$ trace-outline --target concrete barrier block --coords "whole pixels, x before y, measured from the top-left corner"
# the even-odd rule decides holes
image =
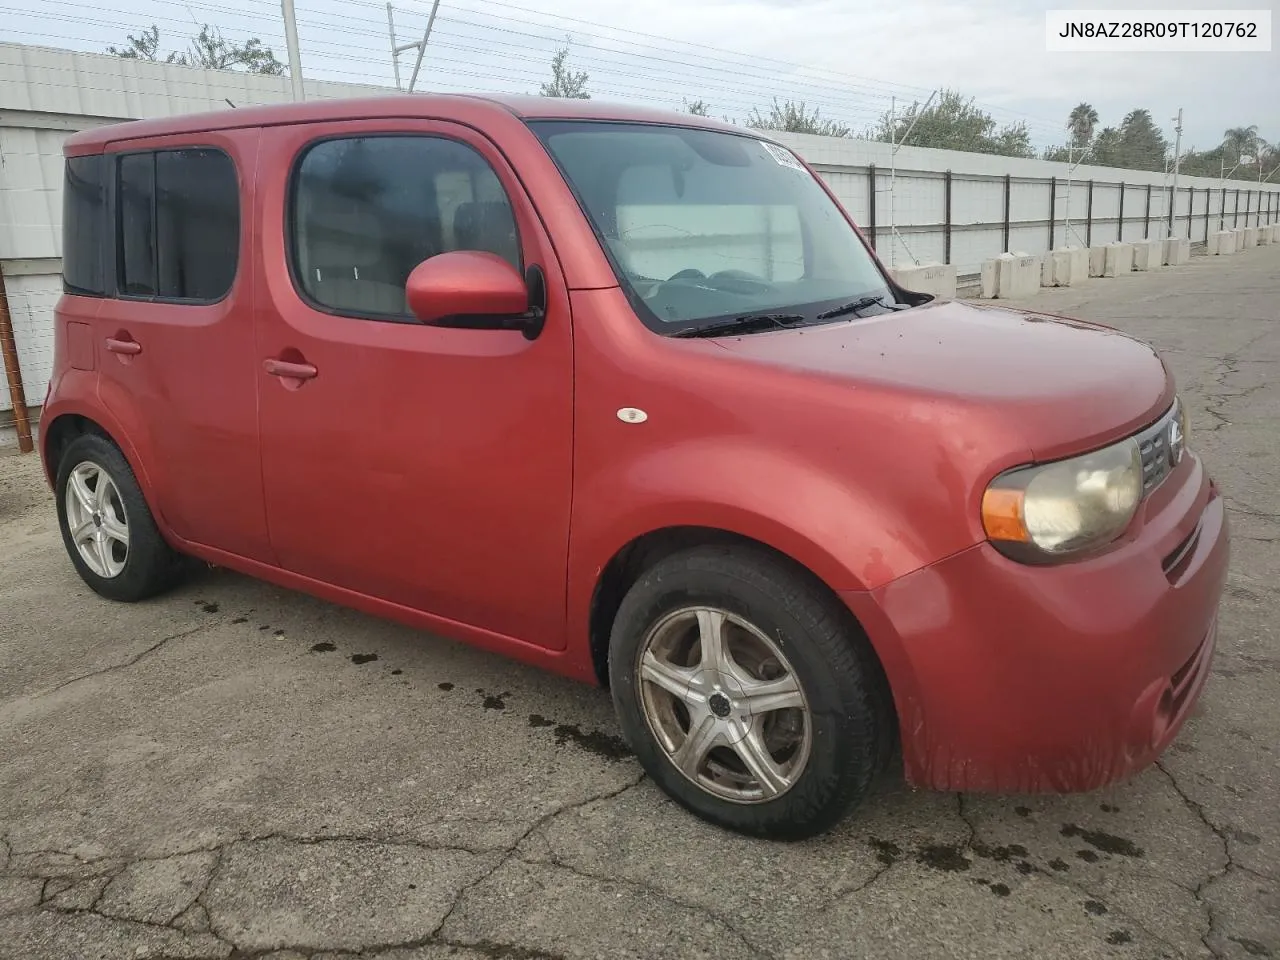
[[[980,296],[985,299],[990,299],[996,297],[997,281],[996,259],[983,261],[980,267],[980,283],[981,289]]]
[[[1258,245],[1269,245],[1275,242],[1274,237],[1274,230],[1272,226],[1263,226],[1258,229]]]
[[[996,258],[996,286],[995,297],[1000,298],[1017,298],[1030,296],[1039,292],[1042,266],[1040,258],[1032,256],[1009,253],[1005,253]]]
[[[1229,230],[1222,230],[1210,234],[1207,241],[1207,251],[1209,256],[1227,256],[1235,253],[1237,239],[1235,233]]]
[[[1117,242],[1106,245],[1103,275],[1105,277],[1115,277],[1125,275],[1133,271],[1134,257],[1133,244]]]
[[[1146,271],[1158,269],[1163,266],[1163,243],[1159,240],[1142,240],[1133,242],[1133,271]]]
[[[1102,277],[1104,274],[1106,258],[1106,246],[1089,247],[1089,263],[1088,272],[1090,277]]]
[[[1089,249],[1070,246],[1047,253],[1043,260],[1041,274],[1041,285],[1046,287],[1069,286],[1081,283],[1089,277]]]
[[[1258,237],[1259,229],[1256,227],[1247,227],[1242,229],[1244,234],[1243,241],[1244,248],[1254,247],[1258,245]]]
[[[1235,237],[1235,249],[1237,252],[1243,250],[1245,247],[1245,232],[1244,228],[1234,228],[1232,231]]]
[[[1170,237],[1163,241],[1163,263],[1168,266],[1177,266],[1187,264],[1190,258],[1190,240],[1183,238]]]
[[[896,281],[907,290],[930,294],[943,299],[955,299],[957,292],[957,266],[931,263],[895,268],[890,271]]]

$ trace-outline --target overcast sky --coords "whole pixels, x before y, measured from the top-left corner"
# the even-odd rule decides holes
[[[1184,147],[1216,146],[1225,128],[1257,124],[1261,137],[1280,142],[1280,45],[1273,40],[1273,52],[1225,54],[1046,53],[1045,10],[1108,7],[1106,0],[971,0],[963,5],[927,0],[458,0],[442,0],[419,87],[536,92],[555,48],[571,37],[572,64],[589,72],[595,97],[680,107],[682,97],[708,101],[714,114],[742,120],[753,106],[767,107],[770,98],[801,99],[861,131],[896,102],[924,99],[935,86],[951,86],[971,95],[1003,123],[1025,119],[1038,146],[1063,141],[1066,113],[1082,99],[1096,106],[1103,125],[1117,124],[1129,109],[1147,107],[1172,142],[1174,114],[1184,108]],[[279,2],[269,0],[0,0],[4,39],[98,51],[155,22],[165,50],[182,44],[197,22],[217,25],[229,39],[258,35],[285,60]],[[296,0],[304,73],[308,78],[392,83],[385,3],[374,0]],[[400,42],[420,37],[432,0],[394,0]],[[1225,4],[1202,0],[1163,0],[1159,5],[1129,0],[1127,8],[1234,9],[1275,6],[1275,0],[1245,0]],[[406,82],[413,56],[405,53],[400,60]]]

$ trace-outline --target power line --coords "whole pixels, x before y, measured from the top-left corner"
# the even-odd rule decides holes
[[[610,39],[608,47],[576,42],[575,59],[592,68],[597,77],[592,87],[602,91],[601,79],[630,99],[640,99],[638,91],[608,77],[643,80],[647,91],[653,91],[655,78],[682,85],[675,97],[707,98],[707,94],[738,111],[768,105],[774,95],[811,103],[834,119],[864,125],[878,122],[882,113],[870,100],[884,106],[891,97],[884,89],[916,90],[906,84],[883,84],[879,89],[866,87],[865,78],[805,66],[770,57],[700,53],[695,61],[676,59],[669,55],[673,45],[706,52],[715,48],[576,18],[533,12],[537,16],[560,23],[582,24],[624,35],[661,40],[662,46],[631,41],[621,49]],[[527,10],[524,19],[469,8],[464,11],[489,19],[480,21],[451,13],[440,15],[441,24],[431,50],[446,49],[481,55],[489,51],[455,42],[459,40],[479,41],[525,51],[529,41],[539,44],[563,43],[557,38],[535,30],[552,30],[551,24],[529,24]],[[344,46],[322,38],[336,34],[363,39],[371,49],[382,50],[386,36],[365,18],[336,12],[306,10],[298,25],[317,28],[323,36],[306,36],[307,57],[317,56],[316,45]],[[159,3],[185,8],[190,7],[263,22],[278,36],[279,18],[199,0],[155,0]],[[785,80],[760,68],[772,64],[794,71],[838,79],[839,87],[793,74]],[[353,57],[348,47],[341,59],[390,68],[389,57]],[[619,60],[636,61],[643,74],[618,69]],[[433,56],[430,61],[433,66],[452,66],[458,60]],[[478,1],[505,10],[523,9],[496,0]],[[768,90],[743,88],[743,78],[768,85]],[[1057,129],[1057,124],[1032,118],[1044,131]],[[350,0],[357,6],[380,9],[372,0]],[[179,17],[153,17],[149,19],[184,23]],[[108,10],[123,17],[137,17],[132,11]],[[328,70],[332,73],[371,79],[348,71]],[[337,25],[336,20],[359,25],[359,29]],[[103,8],[71,3],[101,13]],[[467,34],[476,30],[486,35],[478,38]],[[646,96],[642,99],[663,102],[661,98]],[[498,39],[495,33],[516,39]],[[527,53],[517,59],[529,61]],[[469,57],[465,65],[475,65]],[[1010,112],[996,109],[993,114]]]

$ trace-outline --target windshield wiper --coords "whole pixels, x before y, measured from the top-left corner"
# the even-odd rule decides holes
[[[675,337],[688,337],[711,336],[729,332],[744,333],[775,328],[785,329],[805,322],[807,318],[800,314],[766,313],[747,315],[716,321],[700,326],[686,328],[671,334]]]
[[[892,310],[901,309],[900,305],[888,302],[884,296],[868,296],[842,305],[817,315],[817,320],[827,320],[850,314],[859,314],[867,308],[878,305]]]

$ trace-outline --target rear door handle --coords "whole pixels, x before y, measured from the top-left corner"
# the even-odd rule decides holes
[[[286,379],[307,380],[317,377],[318,371],[313,364],[292,362],[273,359],[266,359],[264,363],[264,369],[270,375]]]
[[[136,355],[142,353],[142,346],[138,342],[131,340],[125,340],[114,338],[107,338],[105,342],[107,351],[123,355]]]

